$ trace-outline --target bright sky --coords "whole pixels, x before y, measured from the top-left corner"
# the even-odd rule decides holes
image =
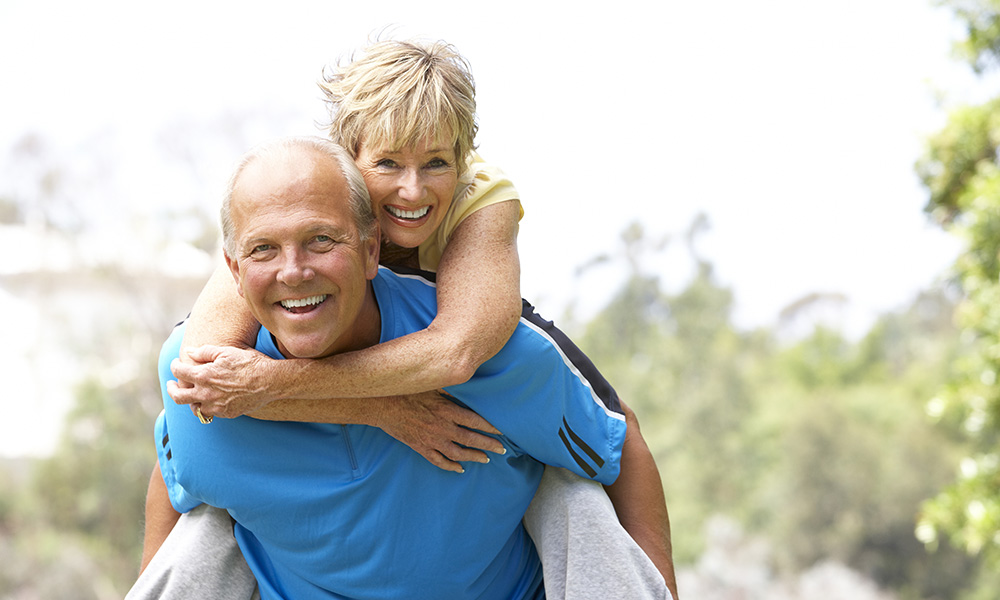
[[[947,13],[922,0],[652,2],[648,0],[484,3],[441,1],[435,3],[295,1],[285,3],[185,1],[166,3],[5,0],[0,6],[0,76],[5,90],[0,128],[0,153],[26,133],[39,133],[62,155],[71,157],[88,140],[105,139],[117,159],[105,168],[122,197],[116,200],[88,199],[88,209],[106,213],[109,224],[121,221],[123,207],[146,214],[186,196],[162,150],[163,134],[186,122],[212,122],[243,111],[274,112],[285,129],[260,131],[260,136],[318,133],[312,123],[325,115],[315,83],[321,69],[390,25],[398,37],[421,36],[452,41],[471,62],[478,86],[481,153],[512,176],[527,212],[521,228],[522,293],[554,316],[573,298],[584,316],[600,306],[620,281],[622,266],[574,281],[573,270],[595,254],[615,251],[619,232],[636,220],[652,235],[681,234],[699,211],[706,213],[712,225],[697,249],[715,265],[718,281],[735,289],[737,324],[770,325],[783,307],[811,292],[838,292],[850,298],[845,326],[862,331],[878,313],[901,307],[948,266],[959,250],[957,242],[928,223],[921,210],[927,198],[912,171],[924,137],[944,122],[933,91],[943,89],[949,102],[972,98],[973,77],[948,54],[960,31]],[[647,267],[674,290],[689,277],[682,241]],[[221,186],[235,154],[220,150],[202,175],[208,185]]]

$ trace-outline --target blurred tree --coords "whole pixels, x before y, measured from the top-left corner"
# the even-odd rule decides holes
[[[941,534],[971,553],[984,553],[995,566],[1000,566],[1000,388],[996,381],[1000,366],[1000,173],[997,152],[1000,141],[1000,97],[978,106],[966,106],[953,110],[945,127],[928,140],[928,149],[916,168],[930,194],[927,210],[942,226],[965,239],[967,247],[954,266],[963,297],[957,315],[970,347],[956,364],[956,371],[932,405],[934,415],[946,424],[960,423],[972,445],[962,461],[959,479],[924,506],[924,516],[917,531],[921,540],[933,547]],[[978,73],[994,67],[1000,59],[1000,0],[946,0],[939,3],[952,9],[966,28],[966,37],[957,49]]]
[[[678,561],[693,560],[702,549],[699,524],[716,512],[731,512],[749,490],[752,454],[740,440],[741,427],[752,408],[740,362],[745,344],[729,323],[732,293],[714,283],[711,265],[693,249],[699,235],[707,229],[707,220],[699,215],[681,238],[696,266],[694,277],[677,295],[664,292],[657,277],[647,274],[642,266],[666,249],[670,238],[649,239],[639,224],[630,225],[621,236],[622,248],[616,255],[599,259],[625,265],[626,280],[608,304],[587,326],[578,341],[641,419],[645,437],[665,474],[666,490],[673,520],[689,525],[675,529],[674,547]]]
[[[915,517],[924,498],[948,481],[961,444],[949,431],[934,427],[923,411],[927,399],[950,375],[949,365],[958,351],[958,333],[947,316],[954,310],[947,292],[940,290],[921,294],[907,310],[881,317],[864,339],[853,342],[820,325],[811,336],[781,350],[768,362],[773,368],[755,382],[759,410],[753,417],[757,444],[765,450],[767,466],[753,494],[751,528],[770,537],[778,564],[793,573],[825,560],[838,560],[905,598],[951,598],[966,585],[978,563],[955,551],[929,556],[913,535]]]
[[[927,400],[951,374],[950,365],[958,350],[958,333],[950,317],[956,296],[947,286],[921,293],[906,310],[882,316],[862,340],[850,340],[820,322],[795,343],[779,343],[772,331],[739,332],[730,324],[732,294],[713,280],[711,264],[695,252],[688,253],[695,264],[694,276],[674,295],[663,290],[660,280],[642,269],[665,245],[647,239],[638,224],[624,232],[621,251],[598,261],[623,266],[627,275],[620,289],[577,339],[638,415],[663,475],[673,526],[676,561],[689,565],[707,550],[701,528],[715,515],[727,515],[774,546],[772,566],[789,577],[834,559],[905,598],[952,598],[972,580],[978,562],[953,549],[930,556],[912,534],[921,501],[947,482],[962,443],[951,429],[935,427],[923,412]],[[783,313],[781,328],[822,303],[844,303],[846,299],[813,294]],[[681,240],[692,246],[708,224],[700,219]]]

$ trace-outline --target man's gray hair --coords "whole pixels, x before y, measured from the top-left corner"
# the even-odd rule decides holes
[[[220,217],[223,235],[224,252],[231,258],[237,258],[236,250],[235,227],[232,218],[232,204],[233,194],[240,177],[247,167],[259,159],[289,153],[294,150],[312,150],[335,161],[347,181],[349,190],[349,203],[353,219],[362,241],[370,239],[376,232],[376,220],[369,194],[362,176],[350,154],[340,145],[319,137],[287,137],[263,143],[251,149],[240,160],[231,176],[225,191],[220,212]]]

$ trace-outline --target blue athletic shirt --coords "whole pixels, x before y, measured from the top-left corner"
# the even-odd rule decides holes
[[[477,411],[500,431],[506,455],[492,455],[490,464],[464,463],[465,474],[442,471],[380,429],[368,426],[263,421],[250,418],[217,419],[209,426],[200,424],[187,405],[176,405],[166,392],[170,361],[178,355],[184,325],[178,326],[163,347],[158,365],[165,408],[156,422],[156,440],[161,470],[174,508],[183,513],[202,503],[227,509],[235,520],[234,534],[258,582],[263,599],[343,598],[358,599],[543,599],[542,566],[520,521],[538,486],[545,462],[610,485],[617,478],[626,425],[613,389],[570,341],[525,303],[525,311],[511,340],[466,383],[445,389],[458,403]],[[399,274],[382,267],[372,282],[382,317],[382,342],[426,328],[436,313],[436,292],[430,273]],[[261,328],[256,349],[276,359],[282,358],[270,333]]]

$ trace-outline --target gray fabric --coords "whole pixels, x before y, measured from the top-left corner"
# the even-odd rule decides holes
[[[126,597],[127,600],[260,600],[256,581],[242,555],[234,537],[231,517],[226,511],[205,505],[201,505],[182,516]]]
[[[599,483],[584,479],[564,469],[547,465],[539,488],[525,515],[524,524],[535,543],[542,561],[547,600],[663,600],[671,598],[662,576],[651,561],[620,524],[609,498]]]

